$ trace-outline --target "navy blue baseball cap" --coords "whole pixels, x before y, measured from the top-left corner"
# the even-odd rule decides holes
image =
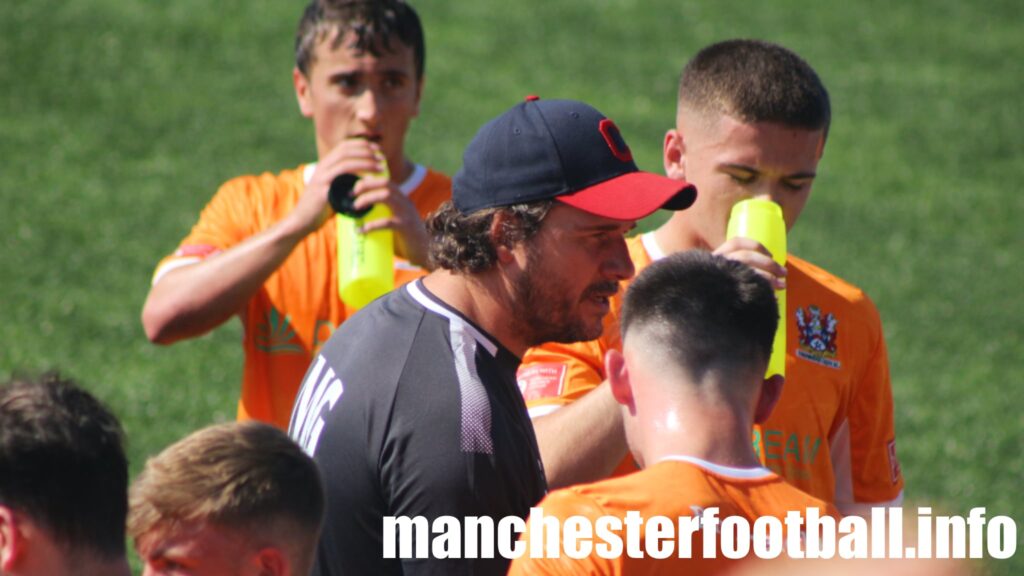
[[[634,220],[647,216],[658,209],[681,210],[692,205],[696,197],[696,187],[686,182],[640,171],[633,160],[632,154],[614,122],[589,105],[572,100],[542,100],[532,96],[483,126],[468,146],[463,157],[463,165],[453,178],[452,201],[458,211],[467,215],[482,209],[553,199],[595,215],[620,220]]]

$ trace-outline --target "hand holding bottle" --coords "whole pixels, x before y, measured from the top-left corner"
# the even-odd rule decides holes
[[[394,256],[393,231],[386,227],[370,231],[364,231],[367,222],[386,220],[391,217],[391,209],[383,202],[357,208],[353,191],[360,177],[350,174],[341,174],[332,181],[328,196],[329,201],[336,214],[335,218],[337,235],[338,281],[339,297],[351,307],[358,309],[394,288],[393,260]],[[364,178],[390,179],[386,164],[383,172],[364,174]]]
[[[785,266],[787,252],[786,239],[786,228],[781,209],[777,203],[761,199],[746,199],[734,205],[731,214],[727,230],[727,238],[743,237],[755,240],[765,247],[779,266]],[[786,318],[786,289],[776,290],[778,301],[780,319],[773,343],[773,350],[766,376],[776,374],[785,376]]]

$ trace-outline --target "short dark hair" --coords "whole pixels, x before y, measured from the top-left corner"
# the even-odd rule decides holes
[[[394,51],[391,44],[393,37],[413,50],[417,79],[422,78],[425,68],[425,45],[423,29],[416,11],[403,0],[312,0],[305,9],[298,26],[295,45],[296,66],[307,77],[314,60],[315,45],[332,34],[336,34],[333,46],[335,50],[347,32],[353,32],[356,38],[351,47],[361,53],[367,52],[379,57],[382,50],[389,52]]]
[[[132,485],[128,523],[129,536],[136,540],[148,532],[170,529],[181,522],[208,521],[245,535],[258,535],[279,546],[293,551],[297,574],[304,565],[310,568],[324,513],[325,501],[322,483],[317,466],[283,431],[267,424],[251,421],[215,425],[196,431],[148,460],[143,471]]]
[[[426,225],[431,238],[430,249],[430,259],[435,266],[458,273],[478,273],[489,269],[495,264],[497,256],[495,242],[489,233],[494,217],[499,213],[506,214],[500,240],[501,245],[510,246],[531,239],[540,229],[553,204],[554,200],[544,200],[530,203],[482,209],[467,215],[459,212],[450,200],[442,204],[428,219]]]
[[[829,95],[819,77],[810,65],[795,53],[779,45],[759,40],[738,39],[716,43],[703,49],[686,64],[680,76],[678,102],[680,108],[688,107],[700,112],[712,112],[729,115],[746,123],[775,122],[788,127],[828,131],[831,117]]]
[[[631,329],[654,330],[670,358],[696,380],[700,380],[707,371],[766,370],[779,317],[775,295],[768,281],[747,265],[699,250],[691,250],[670,255],[648,266],[631,284],[625,296],[620,325],[623,342]]]
[[[96,398],[56,372],[51,372],[38,377],[17,377],[0,387],[0,503],[23,512],[71,551],[90,552],[103,559],[116,559],[124,555],[128,476],[128,467],[123,445],[123,431],[116,417]]]

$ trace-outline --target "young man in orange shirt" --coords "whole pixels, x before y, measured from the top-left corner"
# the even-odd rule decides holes
[[[625,297],[621,319],[622,351],[609,350],[605,362],[612,397],[619,404],[627,443],[641,471],[626,476],[552,492],[540,505],[545,516],[561,520],[580,515],[596,526],[601,516],[623,519],[619,540],[629,542],[627,513],[639,513],[644,529],[632,541],[648,543],[647,553],[638,555],[635,550],[605,558],[595,552],[577,560],[562,552],[558,558],[533,558],[527,553],[514,561],[510,574],[718,574],[730,561],[719,547],[704,543],[715,530],[709,523],[691,534],[661,538],[675,541],[675,552],[660,560],[652,557],[645,522],[655,516],[667,517],[674,527],[680,518],[700,517],[717,508],[717,518],[742,517],[751,525],[764,515],[778,518],[778,542],[786,541],[782,521],[793,511],[804,517],[810,507],[825,515],[838,516],[834,508],[788,484],[761,464],[749,440],[754,422],[764,422],[781,393],[782,376],[764,377],[778,319],[778,309],[770,283],[744,264],[697,250],[669,256],[649,266],[632,284]],[[551,528],[532,519],[521,541],[530,542],[533,531]],[[689,544],[689,554],[679,554]]]
[[[209,576],[255,574],[270,576],[305,576],[310,573],[324,514],[324,493],[320,474],[314,462],[280,429],[257,422],[232,422],[203,428],[180,440],[147,461],[145,468],[132,485],[127,530],[143,563],[143,576]]]
[[[245,361],[238,419],[258,419],[286,429],[299,383],[316,351],[354,310],[338,297],[336,229],[329,221],[333,212],[327,200],[331,180],[342,174],[378,174],[388,169],[391,179],[365,176],[354,187],[356,210],[383,202],[391,208],[392,218],[366,223],[365,230],[393,228],[395,237],[396,258],[396,285],[424,273],[415,266],[426,265],[427,236],[422,219],[450,196],[450,179],[410,160],[404,149],[406,131],[418,111],[423,88],[425,52],[422,27],[415,11],[401,0],[374,2],[312,0],[298,25],[293,83],[301,112],[313,122],[319,161],[278,173],[236,178],[223,185],[177,250],[159,264],[141,317],[149,340],[163,345],[204,334],[237,314],[243,320]]]
[[[746,198],[765,198],[780,204],[788,229],[794,225],[810,195],[830,122],[829,94],[812,68],[802,58],[780,46],[760,41],[738,40],[715,44],[700,51],[682,71],[675,127],[665,134],[663,156],[666,174],[696,184],[699,196],[691,209],[674,215],[656,231],[629,239],[630,254],[638,270],[668,254],[697,247],[747,262],[772,279],[777,288],[787,286],[788,309],[783,319],[787,328],[786,385],[777,409],[752,437],[763,463],[806,492],[838,505],[844,513],[862,512],[870,505],[896,505],[902,500],[903,481],[896,455],[892,397],[886,349],[878,312],[868,297],[856,287],[791,254],[784,269],[772,262],[761,245],[743,237],[726,241],[725,232],[732,205]],[[601,339],[578,345],[548,344],[527,353],[519,373],[519,384],[528,402],[551,486],[562,486],[606,477],[618,465],[620,474],[636,467],[623,459],[626,449],[618,414],[606,384],[602,358],[607,350],[621,348],[617,325],[619,301],[614,303]]]

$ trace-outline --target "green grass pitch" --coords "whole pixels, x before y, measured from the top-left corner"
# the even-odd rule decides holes
[[[1024,7],[1018,0],[958,1],[753,2],[678,0],[522,0],[518,2],[417,1],[428,35],[427,85],[421,115],[414,125],[409,148],[416,159],[453,174],[463,149],[479,125],[527,94],[584,99],[612,116],[630,141],[641,168],[660,171],[660,142],[673,117],[675,82],[680,67],[697,49],[715,40],[755,36],[789,45],[817,68],[833,96],[834,122],[815,192],[790,240],[793,251],[865,288],[881,310],[890,349],[900,453],[910,501],[962,514],[977,506],[1024,522],[1024,296],[1023,234],[1024,204],[1024,43],[1019,39]],[[127,428],[134,473],[148,456],[195,428],[234,417],[241,361],[237,320],[199,340],[160,349],[147,343],[138,318],[154,264],[177,245],[220,182],[239,174],[288,168],[315,156],[312,129],[298,114],[290,84],[293,33],[303,2],[281,0],[148,2],[141,0],[12,0],[0,10],[0,298],[0,379],[16,371],[58,368],[86,384],[113,407]],[[1024,574],[1024,549],[1013,560],[983,566],[990,574]]]

